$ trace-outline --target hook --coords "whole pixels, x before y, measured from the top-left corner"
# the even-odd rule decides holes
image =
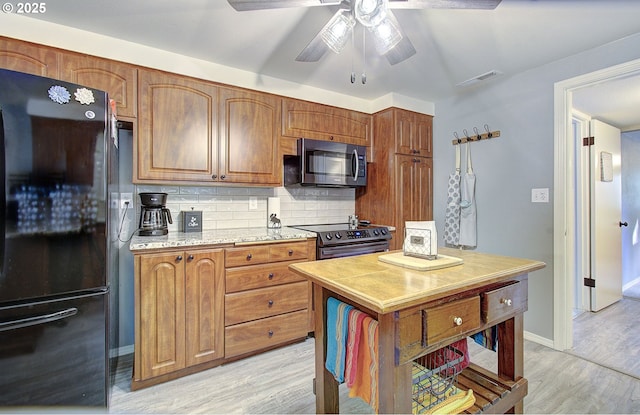
[[[457,143],[460,144],[461,144],[462,141],[461,140],[459,137],[457,132],[454,132],[453,134],[456,139],[457,139]]]
[[[477,128],[478,127],[474,127],[474,131],[476,135],[476,138],[479,142],[480,141],[482,137],[481,136]]]
[[[488,124],[484,124],[484,127],[487,132],[487,134],[488,138],[492,138],[492,133],[490,131]]]
[[[471,140],[466,129],[463,129],[463,132],[467,140],[467,141],[471,141]]]

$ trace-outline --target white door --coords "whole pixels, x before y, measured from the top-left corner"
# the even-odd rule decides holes
[[[590,135],[594,138],[593,145],[589,146],[591,171],[590,175],[591,191],[591,233],[590,237],[591,245],[591,279],[590,284],[596,284],[591,289],[591,311],[598,311],[622,298],[622,255],[621,224],[622,220],[621,213],[621,147],[620,130],[597,120],[591,120]]]

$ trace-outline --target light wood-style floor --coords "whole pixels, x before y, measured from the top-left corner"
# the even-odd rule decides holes
[[[129,388],[131,373],[131,356],[121,357],[115,387],[111,395],[110,413],[127,414],[172,414],[265,413],[292,414],[315,413],[315,396],[312,390],[312,381],[314,377],[313,350],[313,338],[306,341],[139,391],[131,392]],[[529,382],[529,392],[524,405],[525,413],[549,414],[554,413],[640,413],[640,378],[606,367],[607,362],[579,357],[577,351],[560,352],[526,340],[525,345],[525,375]],[[596,337],[579,342],[581,348],[593,350],[592,357],[609,356],[609,360],[630,363],[639,361],[640,339],[637,332],[633,343],[619,344],[610,338]],[[639,331],[638,323],[639,307],[630,322],[628,316],[615,321],[617,315],[623,313],[613,313],[605,325],[619,334],[623,331]],[[495,354],[469,341],[471,360],[494,371],[496,365]],[[341,386],[341,413],[371,413],[371,409],[359,399],[350,399],[346,388]],[[630,308],[640,306],[640,301],[626,299],[618,304]],[[579,331],[580,325],[591,323],[587,317],[597,317],[597,314],[590,313],[574,324]],[[602,329],[603,323],[594,323]]]

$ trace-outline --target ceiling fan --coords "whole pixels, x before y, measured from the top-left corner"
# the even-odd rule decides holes
[[[339,54],[352,35],[355,24],[359,23],[368,29],[373,36],[378,53],[386,57],[390,64],[394,65],[407,59],[416,53],[414,46],[403,31],[399,23],[390,9],[426,9],[430,8],[449,9],[495,9],[502,0],[228,0],[229,4],[238,11],[262,10],[266,9],[338,5],[339,9],[329,21],[295,59],[301,62],[317,62],[330,49]]]

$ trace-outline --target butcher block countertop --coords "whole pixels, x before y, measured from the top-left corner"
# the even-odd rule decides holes
[[[447,248],[439,248],[438,253],[463,259],[463,264],[445,268],[427,271],[420,271],[380,262],[377,257],[388,253],[380,253],[358,256],[292,264],[290,268],[302,274],[314,283],[326,288],[378,313],[384,314],[446,296],[453,295],[477,287],[505,280],[510,277],[534,271],[545,267],[545,263],[540,261]]]

